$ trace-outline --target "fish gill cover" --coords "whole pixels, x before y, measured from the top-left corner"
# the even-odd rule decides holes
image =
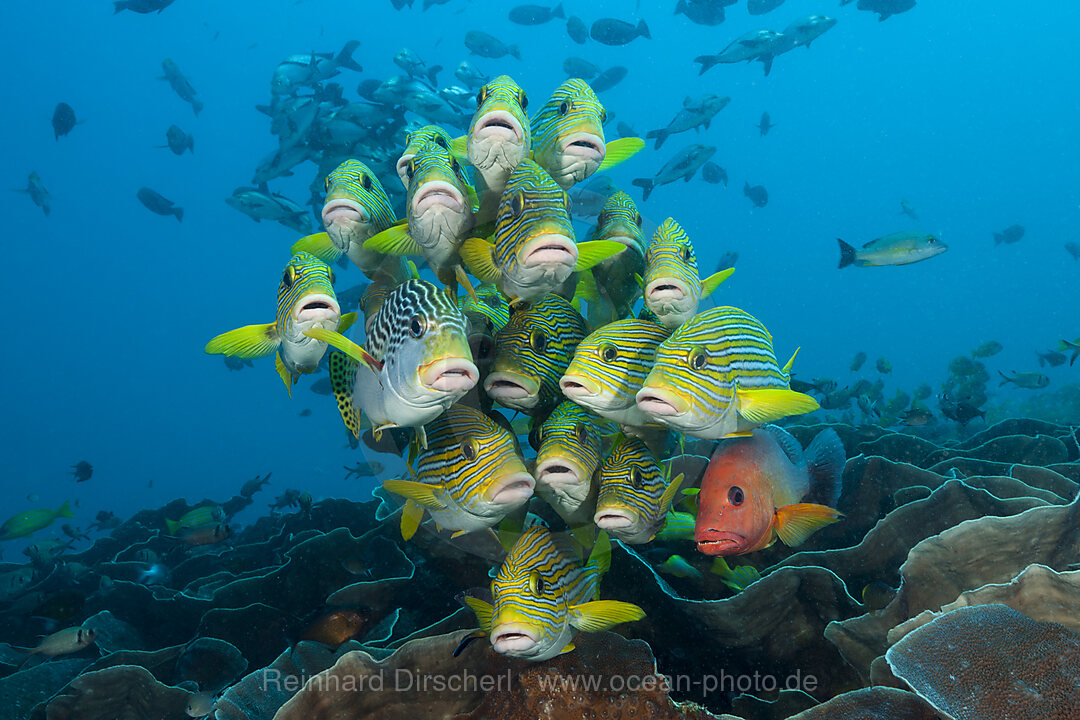
[[[1080,231],[1074,169],[1080,153],[1063,118],[1075,116],[1068,8],[846,0],[826,6],[775,0],[572,1],[506,6],[461,0],[291,1],[95,0],[51,12],[35,5],[4,7],[5,26],[20,29],[3,46],[13,111],[5,114],[9,269],[4,286],[11,371],[4,392],[0,533],[0,705],[17,718],[622,717],[1063,717],[1080,705],[1074,681],[1080,599],[1080,385],[1077,381]]]

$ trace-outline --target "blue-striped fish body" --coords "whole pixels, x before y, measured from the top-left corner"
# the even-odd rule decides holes
[[[636,397],[652,367],[657,347],[670,335],[670,331],[658,323],[644,320],[628,319],[613,322],[594,331],[578,344],[573,359],[560,380],[559,386],[565,397],[601,416],[625,427],[641,428],[656,423],[637,406]]]
[[[464,317],[454,302],[433,284],[419,279],[411,279],[399,285],[389,293],[372,322],[365,350],[338,333],[313,333],[341,351],[330,355],[330,379],[343,420],[354,436],[359,437],[361,411],[365,412],[377,432],[389,427],[417,427],[421,445],[427,445],[423,428],[474,387],[479,376],[469,348]]]
[[[562,399],[559,389],[559,380],[566,369],[579,342],[585,337],[586,331],[584,321],[568,300],[553,294],[528,308],[515,311],[506,325],[496,336],[494,371],[486,378],[484,389],[491,398],[502,405],[532,416],[542,417]]]
[[[495,222],[494,244],[479,238],[470,238],[462,245],[461,254],[473,274],[485,282],[496,283],[501,291],[513,300],[530,302],[540,300],[563,285],[575,270],[579,271],[590,267],[622,250],[622,246],[613,242],[576,243],[569,213],[569,196],[532,160],[523,160],[510,175],[500,201]]]
[[[605,535],[598,539],[587,564],[582,567],[576,547],[566,537],[554,535],[547,527],[534,526],[521,535],[504,561],[491,585],[493,604],[467,596],[464,601],[476,614],[482,631],[488,635],[495,651],[504,655],[536,661],[543,661],[574,649],[572,638],[578,630],[595,632],[644,617],[644,611],[636,605],[613,600],[594,601],[599,580],[610,564],[610,544]]]
[[[383,187],[374,172],[365,164],[353,158],[343,162],[327,175],[324,182],[326,194],[321,215],[325,232],[306,236],[293,245],[292,252],[309,252],[330,265],[345,254],[369,279],[395,284],[405,279],[407,275],[404,263],[400,258],[379,253],[365,246],[368,240],[395,223],[395,213]]]
[[[601,435],[598,418],[576,403],[563,400],[537,428],[538,444],[535,471],[536,493],[550,505],[570,527],[591,524],[596,500],[596,487],[593,476],[600,463]]]
[[[789,389],[789,373],[794,357],[783,367],[778,364],[773,350],[772,337],[759,321],[744,311],[733,307],[718,307],[698,314],[658,346],[653,367],[637,397],[638,407],[656,421],[693,437],[711,439],[748,434],[755,427],[787,416],[815,411],[820,406],[812,397]]]
[[[301,374],[314,372],[327,349],[327,344],[304,334],[311,330],[344,331],[356,320],[356,313],[340,314],[340,308],[333,289],[334,275],[327,263],[303,251],[295,253],[285,268],[278,288],[276,321],[268,324],[245,326],[216,336],[205,347],[205,352],[249,359],[274,354],[278,373],[289,391]]]
[[[457,403],[427,426],[428,446],[416,455],[414,480],[390,480],[382,483],[385,490],[404,496],[413,503],[403,512],[402,525],[403,535],[408,539],[415,530],[423,510],[427,510],[438,527],[460,533],[490,528],[530,499],[535,483],[521,459],[515,438],[511,433],[479,410]]]
[[[436,125],[426,125],[407,133],[405,147],[401,155],[396,162],[396,170],[399,178],[404,188],[408,189],[410,183],[407,173],[408,164],[418,152],[429,144],[437,144],[447,150],[451,149],[452,138],[450,134],[442,128]]]
[[[603,127],[607,114],[605,108],[587,82],[578,78],[571,78],[562,83],[532,119],[533,157],[538,164],[545,169],[560,187],[567,189],[589,177],[598,170],[610,168],[637,153],[645,143],[639,138],[625,138],[606,144]]]
[[[481,285],[475,289],[475,296],[465,295],[458,298],[458,305],[466,319],[469,344],[474,362],[478,368],[479,378],[475,391],[478,397],[474,399],[468,398],[462,401],[488,411],[491,406],[491,401],[483,390],[483,385],[494,364],[496,337],[499,331],[509,322],[510,310],[507,298],[493,285]]]
[[[598,292],[596,300],[589,304],[589,318],[591,326],[596,327],[631,315],[633,306],[641,296],[642,290],[637,278],[644,276],[646,266],[645,258],[648,242],[642,231],[643,219],[634,202],[625,192],[619,191],[608,198],[598,216],[596,230],[591,239],[619,242],[626,247],[623,251],[595,266],[592,270]],[[594,313],[594,304],[607,311]]]
[[[669,218],[657,229],[646,256],[646,269],[643,281],[643,287],[645,304],[659,319],[667,327],[674,330],[696,314],[701,299],[711,294],[734,270],[729,268],[716,273],[703,280],[699,276],[695,254],[689,236],[673,218]]]
[[[668,509],[683,479],[682,474],[668,482],[665,471],[642,440],[637,438],[626,438],[620,442],[604,460],[597,474],[598,495],[594,519],[595,525],[613,538],[628,544],[649,543],[664,526]]]
[[[526,112],[528,101],[525,91],[508,75],[502,75],[482,85],[477,95],[477,108],[472,118],[464,149],[467,160],[478,173],[477,182],[480,200],[479,222],[487,222],[495,216],[501,195],[511,174],[518,165],[530,155],[532,148],[530,127]]]

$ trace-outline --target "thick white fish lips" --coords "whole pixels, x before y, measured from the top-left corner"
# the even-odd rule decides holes
[[[666,424],[676,424],[690,413],[687,403],[673,393],[663,389],[645,386],[636,395],[636,404],[641,411],[660,422]]]
[[[509,112],[502,110],[493,110],[486,113],[477,120],[470,135],[468,151],[470,163],[482,170],[498,165],[504,170],[510,171],[524,159],[525,153],[524,129],[519,121]]]
[[[689,289],[681,280],[673,277],[659,277],[647,283],[644,292],[645,301],[651,310],[658,315],[663,314],[671,314],[685,312],[693,302]]]
[[[410,210],[415,215],[420,215],[433,208],[445,208],[453,212],[460,213],[464,210],[465,200],[460,190],[452,184],[442,180],[434,180],[425,183],[414,192]]]
[[[340,307],[335,298],[324,294],[311,294],[300,299],[291,310],[291,325],[286,334],[283,352],[296,369],[307,372],[314,370],[325,353],[327,345],[308,336],[303,333],[316,327],[336,330],[340,321]]]
[[[590,408],[595,407],[600,394],[595,382],[583,375],[565,373],[559,381],[560,390],[566,398]]]
[[[475,365],[469,360],[459,357],[449,357],[440,359],[419,368],[419,377],[421,385],[427,390],[444,395],[462,396],[471,390],[477,383],[479,379],[479,372]]]
[[[583,494],[587,494],[589,478],[583,477],[581,469],[561,458],[555,457],[540,462],[535,469],[536,485],[545,487],[553,493],[561,497],[583,500]],[[584,489],[585,493],[580,492]]]
[[[350,237],[356,230],[369,224],[371,219],[362,206],[355,201],[345,198],[337,198],[326,201],[322,210],[322,221],[327,233],[339,250],[346,251],[350,241]]]
[[[606,154],[606,146],[604,140],[594,133],[582,132],[575,132],[562,139],[558,149],[560,178],[555,179],[565,186],[567,179],[572,184],[582,181],[594,173],[601,166]]]
[[[532,497],[536,484],[534,478],[526,472],[515,472],[501,479],[485,492],[485,500],[504,511],[508,512],[521,506]]]
[[[528,657],[535,654],[538,649],[540,639],[537,627],[522,623],[504,623],[493,627],[489,636],[493,649],[500,654],[517,657]]]
[[[484,390],[491,399],[507,407],[518,409],[528,409],[536,406],[539,400],[540,383],[536,379],[514,372],[498,371],[489,374],[484,383]]]
[[[638,521],[638,514],[627,508],[613,505],[612,506],[598,507],[594,515],[594,523],[598,528],[610,532],[616,532],[625,531],[635,526]]]
[[[578,251],[576,243],[570,238],[561,234],[544,234],[533,238],[526,243],[520,253],[519,270],[522,276],[522,285],[542,279],[558,284],[566,280],[573,271],[578,259]]]

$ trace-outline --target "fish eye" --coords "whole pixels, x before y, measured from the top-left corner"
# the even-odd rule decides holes
[[[631,480],[633,484],[637,487],[641,487],[644,483],[643,474],[639,466],[633,466],[631,470]]]
[[[543,442],[543,425],[538,425],[530,431],[529,438],[530,445],[534,450],[539,450]]]
[[[415,159],[410,159],[406,167],[406,175],[409,180],[413,178],[415,171]]]
[[[548,344],[548,338],[541,330],[535,330],[530,333],[529,343],[533,351],[537,353],[543,353],[546,351]]]
[[[605,124],[607,122],[608,116],[606,109],[605,109],[601,111],[601,125]]]
[[[544,593],[546,589],[546,584],[541,577],[538,571],[533,571],[529,577],[529,590],[531,594],[538,595]]]
[[[485,100],[487,95],[487,87],[485,86],[481,88],[476,97],[477,109],[479,109]]]
[[[451,167],[453,172],[460,177],[463,173],[462,168],[459,162],[455,158],[451,158]]]
[[[566,101],[562,101],[558,107],[558,115],[563,116],[567,114],[569,110],[569,105]]]
[[[738,486],[732,486],[728,492],[728,500],[731,505],[735,507],[741,506],[745,500],[745,495],[743,489]]]
[[[606,212],[600,212],[597,218],[597,222],[598,226],[602,227],[606,224],[608,220],[608,216]]]
[[[571,212],[572,208],[572,200],[568,193],[564,192],[564,202],[567,212]]]
[[[329,275],[331,285],[336,283],[336,273],[331,269]]]
[[[695,347],[689,352],[688,360],[691,367],[696,370],[701,370],[706,366],[707,360],[706,351],[701,347]]]
[[[937,239],[932,236],[928,238],[928,242],[931,246],[937,243]]]
[[[331,178],[332,177],[328,176],[324,179],[324,190],[328,192],[332,184]]]
[[[526,93],[522,90],[519,95],[519,104],[522,111],[526,110],[528,106],[528,99]]]
[[[408,326],[409,332],[414,338],[419,338],[423,336],[424,332],[424,325],[420,316],[413,316],[410,321]]]
[[[434,142],[441,147],[448,150],[449,148],[447,141],[443,136],[439,135],[434,137]]]
[[[688,262],[692,259],[693,255],[692,251],[689,245],[683,247],[681,255],[684,261]]]
[[[522,214],[524,209],[525,201],[523,192],[519,191],[512,196],[510,200],[510,207],[511,213],[514,218],[519,218]]]
[[[466,461],[470,462],[476,459],[478,452],[478,442],[473,438],[467,438],[461,442],[460,446],[462,454]]]
[[[583,423],[579,423],[575,425],[575,436],[578,442],[583,444],[587,442],[588,438],[588,432],[586,427]]]
[[[372,188],[372,181],[370,177],[366,174],[362,174],[360,178],[360,182],[362,189],[370,191]]]
[[[641,228],[643,223],[643,219],[640,213],[636,213],[635,218],[635,222],[638,227]]]
[[[600,347],[600,354],[603,360],[609,363],[614,361],[618,356],[617,348],[612,343],[606,343]]]
[[[295,275],[295,270],[291,265],[285,269],[282,278],[281,283],[284,288],[287,289],[291,288],[296,278]]]

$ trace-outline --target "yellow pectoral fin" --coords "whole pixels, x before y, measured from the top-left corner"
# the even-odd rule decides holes
[[[729,268],[722,271],[715,273],[704,280],[702,283],[701,298],[708,297],[734,272],[734,268]]]
[[[575,542],[583,548],[588,549],[593,545],[594,541],[595,525],[590,524],[575,527],[571,529],[571,535]]]
[[[820,408],[819,403],[811,396],[785,388],[745,389],[739,388],[736,392],[738,414],[752,423],[759,424],[773,422],[788,416],[812,412]]]
[[[501,272],[494,262],[493,251],[493,246],[482,238],[475,237],[464,240],[459,250],[460,255],[471,273],[483,282],[494,283],[500,278]]]
[[[588,567],[594,568],[599,576],[606,574],[610,568],[611,556],[611,544],[610,539],[605,531],[600,531],[597,535],[593,543],[588,562]]]
[[[568,643],[560,652],[559,654],[565,654],[573,651],[576,647],[574,643]]]
[[[303,237],[292,245],[291,252],[294,256],[298,252],[306,252],[329,264],[336,262],[344,253],[335,245],[326,232],[320,232]]]
[[[580,272],[589,269],[603,261],[616,255],[626,249],[625,245],[616,241],[605,240],[583,242],[577,245],[578,257],[574,270]]]
[[[606,170],[616,166],[627,160],[635,155],[646,145],[643,139],[635,137],[627,137],[614,140],[606,143],[605,148],[605,157],[598,169],[598,171]]]
[[[360,346],[340,333],[322,328],[313,328],[303,332],[307,336],[325,343],[339,350],[352,360],[367,366],[375,373],[379,373],[383,365]]]
[[[419,505],[430,510],[444,510],[448,506],[435,496],[435,490],[441,490],[442,486],[406,480],[387,480],[382,483],[382,487],[387,491],[401,496],[413,501]]]
[[[424,508],[410,499],[404,505],[400,522],[400,527],[403,540],[408,541],[415,535],[423,518]]]
[[[570,624],[585,632],[597,632],[609,629],[621,623],[639,620],[646,616],[644,610],[638,606],[627,602],[608,600],[601,600],[584,603],[570,607]]]
[[[204,348],[207,354],[219,354],[247,359],[265,357],[275,353],[281,341],[275,323],[268,324],[249,325],[226,332],[211,339]]]
[[[844,516],[838,511],[822,505],[807,503],[799,503],[778,508],[775,513],[775,531],[780,540],[789,547],[795,547],[803,543],[816,531],[837,521]]]
[[[483,630],[490,631],[494,609],[492,604],[471,596],[465,596],[462,601],[473,611],[477,618],[478,623]]]
[[[684,479],[684,476],[681,472],[676,478],[672,480],[662,495],[659,502],[659,513],[666,514],[680,486]]]
[[[583,272],[579,274],[577,286],[574,295],[574,300],[581,299],[594,304],[599,298],[599,292],[594,276],[592,272]]]
[[[275,357],[275,366],[278,373],[282,380],[285,384],[290,398],[291,400],[291,391],[292,385],[296,383],[298,376],[290,372],[285,366],[280,354],[276,354]]]
[[[349,312],[340,317],[338,328],[338,332],[343,334],[353,325],[358,318],[358,312]]]
[[[454,157],[460,161],[464,161],[467,160],[467,152],[468,136],[464,135],[453,139],[450,145],[450,150]]]
[[[385,254],[398,256],[407,255],[422,255],[422,249],[409,234],[408,226],[404,224],[393,225],[370,238],[363,243],[363,248]]]

